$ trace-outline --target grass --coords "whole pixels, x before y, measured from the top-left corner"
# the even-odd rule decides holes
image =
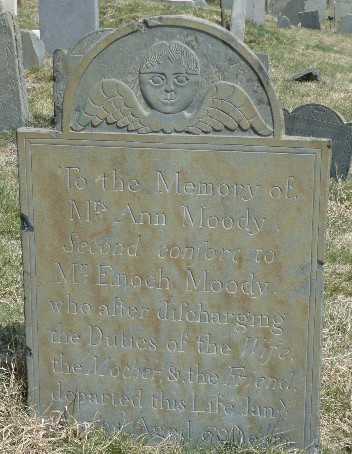
[[[17,163],[15,132],[0,133],[0,453],[51,453],[180,454],[195,454],[210,453],[209,448],[181,446],[171,439],[158,446],[150,446],[142,440],[133,441],[128,435],[120,433],[110,436],[91,426],[82,431],[77,423],[64,412],[48,420],[38,420],[26,406],[26,387],[22,271],[19,226]],[[327,246],[325,277],[321,412],[322,454],[352,453],[351,375],[352,326],[352,177],[346,181],[331,181],[329,194]],[[324,103],[352,121],[352,36],[335,34],[326,21],[321,32],[296,28],[292,30],[276,29],[276,18],[268,14],[264,27],[247,23],[245,42],[256,52],[269,53],[271,77],[283,106],[292,109],[307,102]],[[125,0],[100,0],[100,22],[102,27],[117,27],[123,23],[153,15],[184,13],[184,9],[167,4]],[[30,126],[48,128],[53,125],[52,80],[52,65],[48,59],[42,69],[27,71],[26,76],[31,113]],[[38,28],[38,0],[23,0],[18,14],[21,28]],[[267,446],[248,449],[224,445],[212,450],[217,454],[281,453],[284,449]],[[289,76],[311,66],[317,70],[326,83],[295,83],[286,81]],[[220,11],[217,3],[212,3],[209,8],[186,11],[220,24]]]

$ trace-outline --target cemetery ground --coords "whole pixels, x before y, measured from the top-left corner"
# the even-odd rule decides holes
[[[128,435],[120,434],[110,436],[93,427],[80,431],[74,420],[64,413],[48,421],[37,420],[26,406],[26,386],[23,299],[18,193],[16,132],[0,133],[0,452],[9,453],[88,453],[92,452],[129,454],[138,453],[150,453],[197,454],[210,452],[209,448],[182,446],[170,438],[159,446],[149,446],[141,440],[133,441]],[[352,452],[351,369],[352,332],[352,176],[345,181],[331,181],[328,210],[328,224],[325,275],[321,407],[321,441],[323,454]],[[321,32],[297,28],[290,30],[276,29],[276,18],[268,14],[265,26],[247,25],[245,41],[254,52],[268,53],[270,60],[270,73],[282,105],[291,110],[304,103],[322,103],[338,111],[348,121],[352,121],[352,36],[335,34],[326,21]],[[53,126],[52,79],[52,65],[48,59],[42,69],[27,71],[26,78],[31,112],[30,127],[49,128]],[[100,26],[114,28],[126,22],[154,15],[186,13],[182,8],[159,3],[122,1],[100,0]],[[37,29],[37,0],[26,0],[19,11],[20,28]],[[268,445],[256,448],[244,448],[224,445],[213,449],[213,453],[284,453],[282,448],[272,448]],[[287,77],[311,66],[315,68],[325,82],[296,83],[287,81]],[[218,4],[212,4],[206,9],[190,9],[185,11],[217,23],[221,22]]]

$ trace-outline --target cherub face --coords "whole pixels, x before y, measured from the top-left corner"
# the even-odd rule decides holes
[[[192,102],[198,91],[200,79],[200,75],[192,73],[181,65],[179,61],[171,62],[167,57],[160,63],[154,66],[147,72],[140,73],[140,85],[141,91],[146,101],[151,108],[164,113],[177,113],[186,109]]]

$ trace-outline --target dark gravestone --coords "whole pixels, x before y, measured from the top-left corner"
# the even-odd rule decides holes
[[[82,1],[78,0],[39,0],[39,15],[40,37],[45,43],[46,52],[52,54],[57,48],[69,49],[73,47],[83,36],[97,29],[99,25],[98,0],[86,0]]]
[[[281,15],[283,11],[287,4],[290,0],[273,0],[273,4],[272,9],[273,14],[277,15]]]
[[[320,30],[321,29],[319,17],[319,14],[317,10],[313,11],[300,12],[299,15],[299,19],[302,27],[307,28]]]
[[[284,111],[285,125],[286,134],[292,136],[307,136],[319,138],[328,138],[332,140],[332,158],[330,172],[330,177],[345,179],[349,171],[351,157],[352,137],[352,125],[345,123],[343,118],[335,111],[327,106],[316,104],[308,104],[299,107],[292,112]]]
[[[285,16],[280,16],[278,20],[277,26],[280,28],[289,29],[293,28],[292,27],[292,25],[289,19]]]
[[[28,103],[25,83],[23,71],[22,54],[20,35],[13,17],[10,12],[0,13],[0,109],[0,131],[4,131],[22,126],[24,126],[28,117]]]
[[[292,76],[291,76],[287,79],[288,81],[307,82],[312,82],[316,81],[319,82],[323,82],[320,76],[317,71],[313,68],[309,68],[307,69],[299,72]]]
[[[63,85],[62,130],[21,129],[18,134],[26,312],[26,331],[29,401],[40,417],[67,410],[79,421],[95,421],[112,432],[122,429],[157,443],[168,437],[212,447],[226,442],[243,446],[264,443],[318,451],[322,271],[329,162],[328,141],[284,137],[283,113],[266,71],[254,54],[228,31],[199,19],[165,16],[127,25],[102,37],[82,55]],[[61,52],[61,67],[65,67],[72,54]]]
[[[300,22],[300,20],[299,13],[305,11],[305,1],[303,0],[290,0],[282,11],[282,15],[287,17],[290,20],[291,24],[297,26]]]

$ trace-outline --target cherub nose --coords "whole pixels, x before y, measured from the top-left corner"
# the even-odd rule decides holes
[[[169,93],[173,91],[174,91],[173,82],[172,84],[172,79],[171,77],[167,77],[165,82],[164,89],[165,92]]]

